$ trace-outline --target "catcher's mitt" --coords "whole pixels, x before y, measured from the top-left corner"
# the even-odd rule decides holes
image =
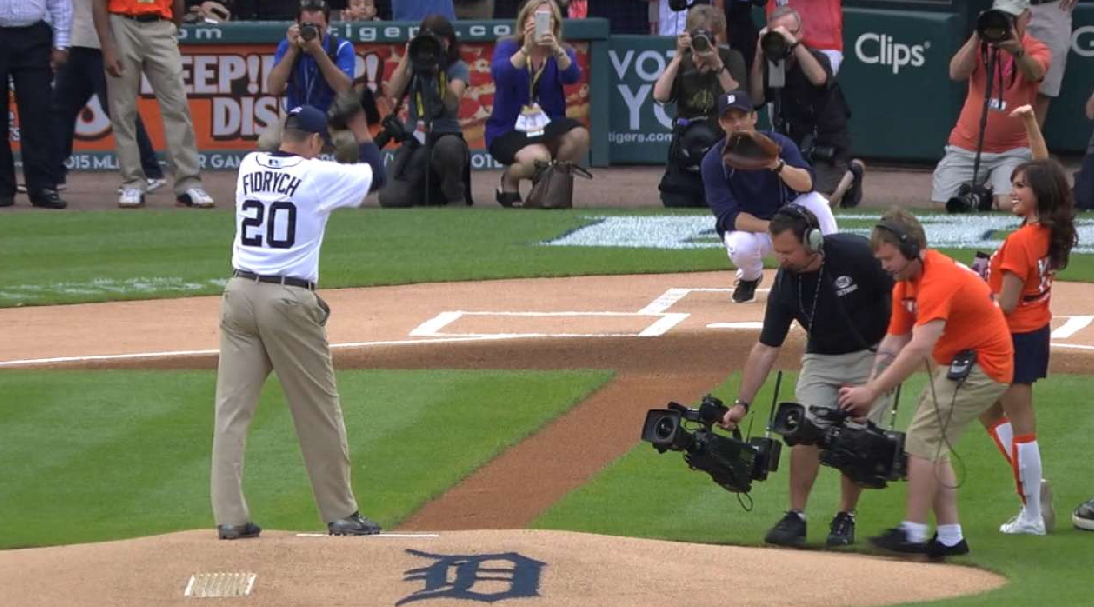
[[[757,170],[766,168],[779,158],[780,152],[780,146],[776,141],[755,130],[735,131],[729,138],[723,152],[723,160],[727,167],[744,170]]]
[[[355,115],[364,111],[361,103],[360,94],[351,90],[340,94],[334,99],[329,108],[327,113],[329,126],[335,130],[347,130],[348,124]]]

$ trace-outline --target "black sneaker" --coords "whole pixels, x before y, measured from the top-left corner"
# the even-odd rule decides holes
[[[735,303],[748,303],[755,300],[755,296],[756,290],[762,280],[762,275],[760,278],[750,281],[739,279],[732,294],[732,301]]]
[[[859,159],[855,159],[850,162],[849,170],[852,174],[852,181],[841,201],[840,207],[844,208],[853,208],[858,206],[861,202],[863,195],[863,186],[865,168],[863,163]]]
[[[243,525],[218,525],[217,529],[220,540],[231,540],[258,537],[262,529],[252,522],[248,522]]]
[[[854,543],[855,539],[855,523],[854,514],[843,511],[838,513],[831,521],[830,532],[826,540],[826,547],[835,547],[846,546]]]
[[[1073,524],[1077,529],[1094,531],[1094,498],[1079,505],[1074,511],[1072,515]]]
[[[31,205],[37,208],[52,209],[58,210],[67,208],[67,202],[60,198],[56,190],[46,189],[34,194],[30,195]]]
[[[871,537],[869,540],[872,545],[877,548],[885,551],[909,554],[921,554],[925,553],[926,547],[926,542],[915,542],[908,540],[906,531],[902,528],[897,527],[886,530],[882,535]]]
[[[354,512],[353,514],[328,524],[328,530],[330,535],[346,536],[349,535],[357,536],[368,535],[374,535],[380,533],[381,529],[380,525],[363,516],[358,512]]]
[[[968,544],[964,538],[958,543],[952,546],[947,546],[939,541],[937,533],[935,533],[931,540],[926,543],[925,547],[925,551],[928,557],[932,559],[943,559],[950,556],[961,556],[969,554],[970,550]]]
[[[769,531],[765,537],[765,542],[771,544],[796,547],[804,545],[806,538],[807,527],[806,522],[799,513],[792,511],[788,511],[784,517]]]

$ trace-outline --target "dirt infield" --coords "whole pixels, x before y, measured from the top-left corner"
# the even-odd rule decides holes
[[[724,593],[723,580],[693,574],[734,563],[735,595],[743,604],[861,605],[932,599],[989,589],[1002,583],[997,577],[970,570],[819,553],[658,543],[635,539],[524,531],[495,533],[484,529],[519,529],[636,443],[634,424],[620,424],[670,400],[692,402],[742,365],[763,315],[763,303],[729,305],[730,272],[640,276],[513,280],[321,291],[334,310],[328,329],[338,368],[613,369],[616,379],[531,438],[495,459],[404,522],[402,530],[445,530],[439,538],[340,540],[300,538],[285,534],[239,543],[217,542],[211,530],[130,541],[0,553],[0,595],[13,588],[35,591],[17,605],[104,604],[128,606],[177,603],[189,574],[237,569],[259,573],[253,605],[392,605],[423,587],[402,579],[403,571],[424,566],[405,549],[470,554],[515,552],[547,564],[538,595],[550,605],[631,605],[668,594],[673,605],[708,604],[710,593]],[[219,298],[201,298],[0,310],[0,368],[215,368]],[[1054,286],[1054,371],[1094,373],[1094,317],[1085,315],[1094,286],[1060,283]],[[872,589],[832,583],[830,595],[796,591],[797,585],[848,567],[878,581]],[[795,331],[777,364],[795,368],[803,335]],[[774,579],[762,571],[814,572]],[[450,604],[440,594],[427,604]]]

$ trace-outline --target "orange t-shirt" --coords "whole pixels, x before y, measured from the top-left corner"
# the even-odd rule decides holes
[[[1013,376],[1013,346],[1005,317],[992,300],[989,288],[977,274],[937,251],[929,250],[925,255],[922,274],[916,281],[902,281],[894,285],[892,302],[893,308],[888,333],[894,335],[906,335],[916,326],[940,319],[945,321],[945,330],[935,346],[932,355],[938,365],[949,365],[956,353],[968,349],[976,350],[978,363],[986,375],[1001,383],[1011,384]]]
[[[135,16],[150,14],[159,14],[163,19],[168,20],[173,19],[173,0],[108,0],[108,12],[116,14]]]
[[[999,73],[1002,72],[1003,98],[1005,105],[1002,111],[989,108],[983,148],[984,152],[997,153],[1030,145],[1022,121],[1010,117],[1009,112],[1022,105],[1034,103],[1041,82],[1028,81],[1017,68],[1015,60],[1009,53],[1000,50],[992,86],[992,98],[999,99]],[[985,96],[987,79],[986,59],[980,57],[969,80],[968,93],[957,122],[949,137],[948,144],[970,151],[975,151]],[[1025,52],[1047,71],[1051,62],[1051,51],[1047,46],[1027,33],[1023,36],[1022,43]]]
[[[843,51],[842,4],[841,0],[768,0],[765,14],[770,15],[778,6],[789,5],[801,15],[804,26],[804,32],[800,33],[802,42],[810,49]]]
[[[1052,316],[1050,309],[1051,287],[1056,271],[1048,269],[1050,259],[1048,255],[1051,233],[1050,228],[1037,224],[1026,224],[1007,238],[999,249],[992,255],[989,268],[988,284],[992,292],[998,296],[1002,289],[1004,272],[1011,272],[1024,282],[1017,306],[1006,319],[1012,333],[1024,333],[1038,330],[1050,323]]]

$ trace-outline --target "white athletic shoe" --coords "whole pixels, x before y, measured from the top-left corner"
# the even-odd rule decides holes
[[[1020,534],[1036,535],[1041,536],[1046,535],[1046,527],[1043,518],[1035,520],[1028,520],[1025,515],[1025,507],[1018,514],[1000,527],[1000,531],[1005,534],[1015,535]]]
[[[201,186],[195,186],[187,189],[184,193],[177,196],[177,206],[181,206],[206,209],[215,207],[214,200],[205,191]]]
[[[118,203],[119,208],[126,208],[131,209],[140,208],[145,205],[145,196],[143,191],[138,188],[125,188],[119,196]]]
[[[146,181],[147,186],[145,190],[146,193],[150,193],[160,188],[166,184],[166,180],[163,178],[147,178]],[[120,196],[125,188],[124,184],[118,186],[117,192]]]
[[[1046,532],[1050,532],[1054,529],[1056,521],[1056,516],[1053,504],[1053,495],[1050,482],[1046,479],[1042,479],[1040,489],[1040,500],[1042,516]]]

